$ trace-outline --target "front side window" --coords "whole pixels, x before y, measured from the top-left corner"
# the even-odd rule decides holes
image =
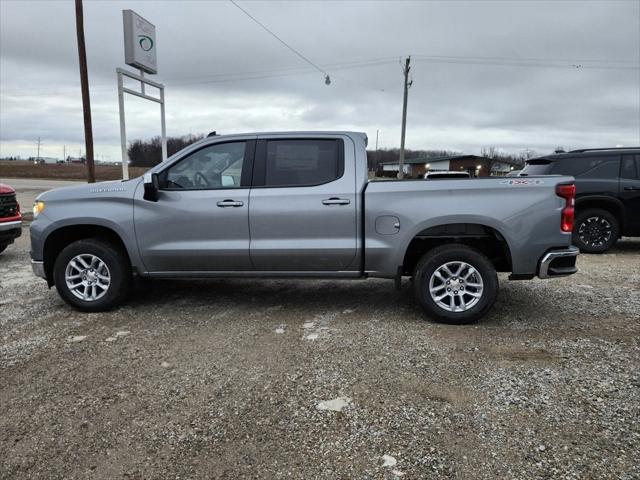
[[[341,177],[344,169],[344,163],[341,152],[342,141],[332,139],[306,139],[304,140],[268,140],[266,147],[265,172],[265,186],[269,187],[288,186],[309,186],[327,183]]]
[[[163,172],[161,179],[162,186],[167,189],[214,189],[237,188],[241,187],[241,174],[245,156],[246,142],[233,142],[208,146],[196,151]]]

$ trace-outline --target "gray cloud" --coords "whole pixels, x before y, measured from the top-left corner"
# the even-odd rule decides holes
[[[408,148],[447,148],[477,153],[482,146],[494,145],[513,151],[525,148],[547,151],[559,144],[571,147],[640,143],[640,1],[403,2],[257,2],[240,0],[241,5],[333,76],[331,86],[324,85],[322,76],[267,34],[229,2],[85,1],[85,26],[92,95],[94,134],[103,154],[118,159],[119,139],[115,68],[123,65],[121,9],[130,7],[157,25],[159,74],[156,79],[167,84],[167,126],[170,134],[291,129],[353,129],[366,131],[372,139],[379,128],[381,147],[398,146],[402,93],[400,56],[412,53],[413,86],[410,91],[407,142]],[[0,4],[0,155],[27,154],[39,135],[55,153],[62,144],[83,144],[73,1],[40,2],[3,0]],[[127,98],[128,138],[148,137],[159,133],[158,106]]]

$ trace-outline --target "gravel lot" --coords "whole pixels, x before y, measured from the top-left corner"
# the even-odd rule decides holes
[[[0,257],[0,478],[226,478],[325,478],[464,478],[640,478],[640,241],[626,239],[611,254],[579,257],[579,274],[555,281],[502,282],[498,302],[489,317],[475,326],[453,327],[427,321],[414,302],[408,281],[398,293],[390,281],[215,281],[153,282],[138,290],[126,306],[110,313],[82,314],[71,310],[40,280],[32,276],[28,262],[28,231]]]

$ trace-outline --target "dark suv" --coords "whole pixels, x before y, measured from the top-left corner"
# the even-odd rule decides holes
[[[570,175],[575,177],[576,193],[576,215],[573,233],[573,243],[586,253],[601,253],[610,249],[621,236],[640,236],[640,147],[633,148],[590,149],[576,150],[529,160],[519,176],[548,175]]]

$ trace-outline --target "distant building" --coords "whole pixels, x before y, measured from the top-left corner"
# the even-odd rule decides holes
[[[459,155],[453,156],[432,158],[428,157],[421,157],[405,160],[404,170],[405,176],[413,178],[422,178],[427,171],[467,171],[473,177],[484,177],[488,176],[487,166],[488,166],[487,158],[474,155]],[[387,162],[382,164],[382,170],[383,176],[394,176],[399,170],[399,162]]]
[[[405,159],[404,166],[405,177],[414,178],[422,178],[427,171],[467,171],[471,177],[488,177],[490,174],[499,176],[504,175],[513,169],[511,164],[492,160],[486,157],[474,155],[457,155],[453,156],[432,158],[428,157],[420,157],[412,159]],[[399,170],[399,161],[382,163],[378,175],[388,177],[395,177]]]

